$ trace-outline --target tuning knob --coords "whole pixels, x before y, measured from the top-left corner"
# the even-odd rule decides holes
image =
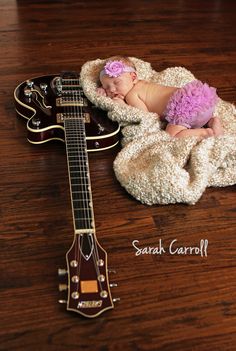
[[[27,80],[26,83],[27,87],[31,89],[33,88],[34,82],[30,80]]]
[[[60,300],[62,299],[58,300],[58,303],[62,304],[66,304],[68,302],[65,300]]]
[[[59,291],[64,291],[68,289],[68,286],[65,284],[59,284]]]
[[[58,276],[63,276],[67,275],[67,271],[68,270],[59,268],[58,271]]]
[[[113,269],[108,269],[108,273],[111,273],[116,274],[116,271]]]
[[[113,302],[116,303],[114,302],[118,302],[122,299],[118,298],[113,298]]]
[[[35,116],[31,119],[33,120],[31,121],[33,126],[37,128],[39,128],[39,127],[41,123],[41,121],[39,117]]]
[[[60,96],[62,93],[62,79],[59,77],[58,76],[55,80],[55,88],[58,96]]]
[[[119,285],[116,283],[110,283],[109,286],[112,287],[117,287]]]
[[[28,88],[25,88],[24,91],[24,95],[28,98],[30,99],[32,95],[32,91]]]
[[[41,83],[40,86],[41,90],[46,94],[48,86],[46,83]]]

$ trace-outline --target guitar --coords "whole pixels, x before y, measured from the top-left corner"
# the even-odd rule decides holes
[[[64,73],[60,76],[45,76],[26,81],[17,86],[14,92],[15,108],[18,115],[27,119],[28,139],[30,143],[39,144],[52,140],[58,140],[65,141],[70,187],[72,209],[74,229],[74,240],[66,256],[67,269],[58,269],[59,277],[67,277],[67,282],[59,285],[59,291],[67,290],[67,299],[58,302],[67,304],[67,310],[76,312],[86,317],[93,318],[105,311],[114,307],[114,302],[120,299],[112,299],[110,288],[118,285],[109,283],[107,263],[107,253],[99,244],[96,237],[92,195],[87,151],[94,151],[110,149],[119,143],[119,126],[106,118],[106,113],[92,105],[85,97],[79,83],[79,79],[76,73]]]

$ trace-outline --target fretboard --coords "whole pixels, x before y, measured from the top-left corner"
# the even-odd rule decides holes
[[[84,118],[77,116],[74,118],[69,118],[64,121],[66,147],[68,168],[70,184],[71,200],[75,231],[80,230],[87,230],[94,231],[94,218],[91,187],[90,178],[86,139]]]

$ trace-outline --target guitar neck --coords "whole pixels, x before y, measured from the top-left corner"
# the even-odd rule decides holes
[[[70,185],[71,200],[75,233],[84,232],[82,233],[90,232],[90,233],[95,231],[94,213],[93,208],[92,196],[87,149],[84,118],[77,115],[75,118],[69,118],[64,121],[65,135],[66,148],[68,169]]]

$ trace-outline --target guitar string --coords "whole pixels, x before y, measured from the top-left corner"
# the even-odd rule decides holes
[[[79,166],[79,172],[77,175],[77,180],[75,181],[79,182],[79,187],[81,191],[81,196],[80,193],[78,195],[79,200],[77,199],[80,204],[81,202],[81,198],[82,196],[82,210],[81,212],[81,207],[79,204],[79,208],[78,213],[83,214],[83,219],[84,220],[80,221],[85,223],[81,226],[87,228],[85,212],[86,204],[85,195],[84,197],[83,190],[84,183],[83,181],[84,177],[83,170],[83,154],[81,149],[81,145],[83,149],[83,144],[82,142],[84,139],[86,137],[81,135],[81,129],[79,116],[80,116],[77,110],[76,103],[78,99],[76,99],[76,89],[73,89],[73,94],[72,94],[74,102],[74,118],[75,118],[74,122],[76,126],[76,136],[75,141],[76,139],[77,154],[76,161]],[[82,265],[82,253],[84,241],[84,235],[82,234],[83,235],[79,235],[79,239],[78,243],[79,247],[80,245],[81,251],[79,266],[79,276],[80,278],[80,274]],[[78,124],[79,126],[79,132],[78,129]],[[79,177],[80,177],[80,181],[79,181]]]
[[[72,151],[70,146],[69,148],[69,144],[71,147],[71,142],[73,138],[72,136],[71,138],[71,124],[73,124],[72,115],[73,111],[69,102],[70,97],[70,93],[69,89],[67,90],[67,80],[62,78],[62,88],[64,85],[64,89],[63,93],[62,98],[64,97],[65,111],[64,121],[65,127],[66,138],[68,141],[67,145],[68,149],[67,148],[68,158],[68,163],[70,175],[68,176],[73,176],[72,169],[71,167],[75,157],[74,154],[74,150],[72,154]],[[73,196],[74,183],[73,179],[70,179],[71,187],[71,198],[73,214],[74,224],[76,230],[76,218],[74,209]],[[79,260],[79,247],[78,238],[79,237],[75,236],[75,261],[78,262]],[[80,257],[81,259],[81,254]]]
[[[89,165],[87,149],[86,143],[86,139],[84,139],[85,143],[84,147],[86,151],[85,154],[86,162],[83,164],[86,164],[85,171],[88,180],[88,184],[86,184],[86,187],[89,187],[89,192],[85,190],[85,194],[89,196],[88,197],[86,196],[87,203],[87,207],[88,217],[90,221],[91,228],[94,230],[94,224],[95,226],[94,220],[91,191],[91,185],[89,171]],[[97,274],[100,274],[99,269],[96,269],[98,260],[98,255],[96,243],[94,236],[88,236],[88,241],[90,246],[90,250],[92,250],[92,256]],[[85,121],[83,117],[82,107],[80,107],[80,115],[82,118],[80,122],[83,125],[84,131],[85,134]],[[78,90],[79,95],[79,99],[83,100],[80,90]]]
[[[91,216],[91,212],[92,208],[88,205],[93,202],[90,195],[91,193],[91,185],[89,177],[89,167],[88,160],[86,143],[85,126],[85,122],[83,119],[83,111],[80,105],[81,95],[79,89],[77,93],[77,91],[73,90],[73,95],[77,98],[73,100],[79,102],[76,109],[76,103],[74,109],[80,114],[76,113],[76,116],[80,115],[80,118],[76,120],[75,125],[76,123],[76,132],[77,138],[83,139],[82,140],[82,146],[83,150],[79,150],[80,159],[81,162],[80,165],[81,174],[85,180],[87,175],[87,181],[82,184],[83,207],[84,217],[86,225],[86,229],[92,229],[94,226],[94,221]],[[94,249],[96,249],[96,243],[92,241],[93,236],[88,235],[88,242],[90,250],[93,260],[95,268],[97,275],[101,274],[97,266],[98,257],[94,259]],[[83,235],[82,237],[81,244],[83,248]],[[90,192],[88,192],[88,185],[90,188]],[[81,146],[81,142],[76,144]],[[101,289],[102,289],[100,281],[99,284]],[[82,130],[82,138],[81,137],[81,128]],[[79,125],[79,132],[77,126],[77,125]],[[79,266],[81,268],[81,261]],[[76,81],[75,84],[76,86]],[[83,188],[84,185],[84,190]],[[92,224],[93,221],[93,226]]]
[[[78,147],[74,148],[75,145],[78,145],[77,138],[78,133],[76,124],[75,119],[74,109],[70,102],[70,81],[65,80],[67,88],[65,86],[65,104],[67,105],[67,109],[68,115],[64,117],[66,118],[69,132],[69,142],[70,146],[69,162],[70,174],[73,176],[81,172],[80,170],[78,171],[77,165],[78,164],[77,160],[79,156]],[[80,272],[81,262],[82,256],[79,249],[80,245],[80,235],[75,234],[75,261],[78,262],[77,274],[80,278]],[[75,195],[76,184],[78,177],[76,177],[75,180],[71,179],[71,194],[72,200],[73,212],[75,231],[77,227],[77,219],[75,207],[74,205]],[[79,197],[79,193],[76,194],[77,198]],[[72,166],[76,168],[72,170]],[[69,89],[68,87],[67,85],[69,85]],[[83,246],[83,241],[82,244]]]
[[[81,157],[81,150],[79,149],[81,146],[81,132],[78,128],[78,124],[79,122],[75,104],[76,104],[76,100],[74,97],[74,87],[72,87],[72,94],[71,117],[73,132],[72,130],[73,139],[73,143],[75,147],[76,151],[74,157],[75,155],[75,160],[73,160],[75,164],[76,172],[75,186],[78,190],[76,197],[76,203],[81,203],[81,197],[82,199],[82,212],[81,209],[81,205],[79,205],[78,209],[74,208],[75,225],[77,228],[79,221],[83,224],[80,226],[84,227],[85,218],[84,214],[85,202],[82,191],[83,191],[82,184],[82,180],[83,174],[82,176]],[[79,280],[81,280],[82,252],[84,237],[83,235],[78,234],[77,239],[77,248],[76,252],[80,253],[80,260],[78,260],[78,272]],[[69,84],[74,83],[70,81]],[[79,216],[82,217],[83,218],[79,218]],[[83,216],[80,214],[83,213]],[[81,195],[80,193],[81,190]]]
[[[85,159],[82,165],[85,165],[85,170],[83,170],[87,177],[88,183],[89,184],[85,184],[86,189],[85,190],[86,199],[87,205],[87,217],[89,221],[88,224],[91,228],[93,230],[94,234],[88,235],[88,241],[90,249],[92,252],[92,256],[94,264],[95,269],[98,277],[100,275],[100,271],[98,265],[99,256],[98,253],[95,237],[95,226],[93,210],[92,195],[90,176],[88,155],[86,142],[85,125],[86,121],[84,119],[82,106],[79,103],[79,114],[82,118],[80,120],[80,124],[82,125],[84,138],[83,138],[85,154],[84,153]],[[77,96],[78,100],[84,101],[83,96],[81,96],[81,90],[78,90],[77,95],[79,94],[79,96]],[[100,281],[98,280],[99,282],[100,288],[102,291],[102,286]]]
[[[76,90],[72,89],[72,97],[77,97],[77,99],[73,98],[75,103],[69,110],[69,116],[67,126],[69,123],[69,137],[71,142],[71,136],[72,134],[73,143],[74,145],[76,141],[77,148],[76,150],[77,158],[83,162],[79,162],[79,170],[80,176],[88,175],[86,176],[89,177],[89,169],[84,168],[84,161],[87,161],[87,168],[88,166],[88,161],[87,152],[84,153],[86,157],[84,160],[84,155],[80,156],[83,150],[79,149],[78,144],[81,148],[81,140],[77,140],[81,138],[81,126],[83,127],[82,130],[83,137],[82,140],[86,143],[85,134],[85,124],[84,120],[73,118],[78,115],[77,113],[78,107],[75,105],[78,105],[81,95],[76,94]],[[92,222],[94,227],[94,218],[91,218],[90,211],[91,213],[91,207],[85,206],[87,201],[88,205],[90,200],[92,207],[92,197],[87,198],[88,192],[83,187],[89,186],[91,187],[91,183],[89,181],[89,185],[82,182],[80,189],[82,194],[82,199],[84,216],[83,217],[85,229],[90,229]],[[99,269],[97,265],[99,258],[97,246],[94,239],[94,246],[92,240],[88,235],[88,240],[92,254],[93,259],[95,268],[98,275],[100,275]],[[76,242],[78,246],[76,249],[76,260],[78,260],[77,254],[80,244],[80,240],[77,240]],[[82,255],[80,255],[79,271],[81,267],[81,263]],[[80,106],[80,116],[83,117],[82,108]],[[74,219],[76,222],[77,217],[74,208]],[[69,165],[71,165],[70,155],[68,155],[69,161]],[[83,235],[82,237],[81,244],[83,248]],[[101,282],[99,280],[100,289],[102,290]],[[86,149],[86,145],[85,143],[82,147]],[[73,151],[73,162],[75,156]],[[70,96],[66,100],[70,101]],[[73,201],[73,194],[72,195],[72,203]],[[68,103],[70,108],[71,104]],[[79,123],[79,129],[77,128]],[[77,224],[75,221],[75,227]],[[92,244],[94,249],[92,250]],[[75,144],[72,148],[74,149]],[[80,206],[79,211],[81,212]],[[71,185],[73,186],[73,181]],[[78,201],[81,202],[81,199]],[[73,192],[73,188],[71,191]],[[74,135],[73,130],[75,133]],[[91,188],[90,192],[91,195]],[[79,275],[80,277],[80,270]]]
[[[93,235],[95,236],[90,237],[90,248],[93,244],[93,251],[92,255],[97,274],[100,275],[100,270],[98,265],[99,259],[98,249],[96,241],[95,234]],[[89,167],[88,153],[86,151],[87,164],[89,181],[89,185],[90,189],[89,194],[89,200],[90,204],[89,206],[89,210],[92,216],[90,217],[93,224],[93,228],[95,231],[95,223],[94,219],[93,206],[92,193],[90,176]],[[101,283],[99,280],[100,288],[101,290],[102,288]],[[84,121],[84,129],[85,127],[85,122],[87,121]],[[81,97],[81,94],[80,95]],[[82,98],[83,100],[83,97]]]

